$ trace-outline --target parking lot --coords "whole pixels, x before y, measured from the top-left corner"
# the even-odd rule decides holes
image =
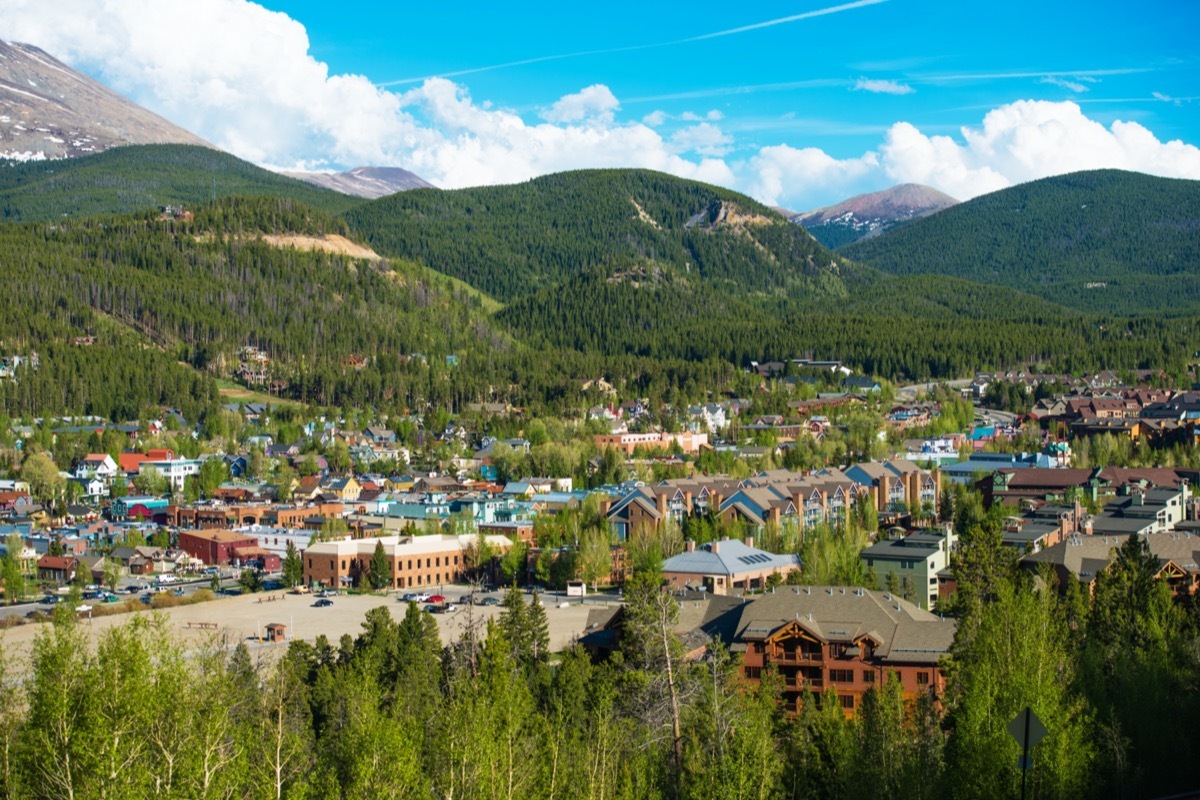
[[[164,615],[172,629],[183,642],[196,644],[216,638],[231,646],[239,641],[251,641],[259,649],[258,638],[264,635],[266,624],[277,623],[285,626],[287,640],[302,639],[310,642],[323,633],[335,645],[343,634],[358,635],[367,610],[385,606],[396,620],[404,615],[406,607],[398,592],[387,595],[340,595],[329,598],[333,603],[326,607],[317,607],[318,596],[276,591],[231,597],[153,612],[140,610],[135,614],[156,613]],[[552,648],[559,651],[584,632],[589,611],[594,607],[617,602],[615,597],[600,595],[587,598],[586,603],[577,598],[548,595],[541,599],[547,610]],[[459,604],[458,611],[434,614],[444,644],[455,641],[471,621],[483,624],[503,610],[499,604],[466,606]],[[21,625],[0,633],[0,643],[11,658],[20,661],[27,657],[33,641],[46,624]],[[80,624],[95,640],[105,629],[128,622],[132,613],[83,619]],[[449,601],[456,602],[469,593],[469,587],[445,586],[441,591]],[[282,651],[282,645],[262,645],[263,650]],[[503,592],[491,592],[481,596],[502,598]]]

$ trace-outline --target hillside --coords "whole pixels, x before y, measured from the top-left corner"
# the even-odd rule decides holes
[[[847,279],[854,280],[855,266],[836,257],[776,213],[745,196],[719,188],[643,170],[587,170],[549,175],[523,184],[448,191],[416,190],[387,197],[352,209],[345,216],[352,230],[383,255],[415,259],[506,302],[558,284],[594,268],[613,274],[641,268],[656,268],[733,293],[774,296],[845,295]]]
[[[367,199],[374,199],[402,191],[420,188],[436,188],[431,184],[410,171],[392,167],[359,167],[352,170],[336,173],[298,172],[282,172],[283,175],[344,194]]]
[[[136,144],[171,143],[210,146],[200,138],[135,104],[34,46],[0,41],[0,162],[6,159],[20,161],[66,158],[96,153],[118,146]]]
[[[362,201],[273,173],[219,151],[190,145],[146,145],[115,148],[99,154],[72,159],[0,165],[0,221],[33,221],[112,214],[139,213],[169,205],[194,206],[218,198],[242,195],[285,197],[336,213]]]
[[[491,327],[480,299],[421,266],[294,247],[295,238],[314,240],[347,233],[342,221],[294,202],[277,199],[232,199],[196,208],[194,221],[160,220],[157,214],[65,222],[0,226],[0,277],[6,288],[7,312],[0,320],[0,340],[22,352],[34,349],[43,355],[42,373],[64,375],[46,356],[66,352],[73,364],[89,352],[134,340],[151,360],[156,354],[217,377],[237,372],[239,349],[252,344],[270,356],[269,378],[283,380],[289,395],[308,402],[366,404],[409,393],[427,401],[431,392],[466,390],[489,377],[494,354],[512,346],[507,336]],[[103,407],[105,402],[122,402],[126,393],[104,381],[110,400],[103,401],[86,377],[63,377],[62,394],[79,397],[67,408]],[[471,376],[445,388],[429,387],[431,370],[453,353]],[[69,346],[79,337],[94,337],[85,348]]]
[[[982,196],[883,235],[839,249],[842,255],[894,274],[933,273],[1020,289],[1075,309],[1121,315],[1200,311],[1200,181],[1174,180],[1115,170],[1100,170],[1044,179]]]
[[[913,220],[935,213],[958,203],[955,199],[933,188],[916,184],[903,184],[882,191],[856,196],[835,205],[806,212],[786,214],[790,220],[806,228],[823,245],[832,249],[863,239],[879,235]]]

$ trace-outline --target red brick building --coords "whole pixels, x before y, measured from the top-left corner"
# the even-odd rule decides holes
[[[179,547],[192,557],[199,559],[207,565],[228,565],[237,557],[235,551],[242,549],[258,549],[258,541],[254,536],[225,530],[196,530],[179,532]]]

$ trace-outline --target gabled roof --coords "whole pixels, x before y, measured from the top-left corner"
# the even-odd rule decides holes
[[[868,637],[876,644],[876,655],[886,663],[935,663],[948,653],[956,632],[956,622],[940,618],[888,593],[855,588],[814,586],[810,587],[781,587],[770,594],[762,595],[744,605],[738,623],[736,636],[739,642],[766,640],[789,628],[799,627],[822,642],[854,643]]]

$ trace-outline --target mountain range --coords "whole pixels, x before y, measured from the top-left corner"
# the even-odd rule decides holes
[[[73,157],[99,152],[120,145],[159,143],[175,143],[209,146],[204,140],[122,97],[99,83],[69,67],[37,47],[0,41],[0,159],[24,161]]]
[[[634,382],[642,396],[670,390],[699,397],[750,362],[802,356],[841,359],[861,371],[895,379],[949,377],[1016,364],[1051,364],[1059,370],[1145,366],[1180,368],[1195,349],[1189,315],[1200,315],[1200,184],[1105,170],[1039,181],[960,203],[924,187],[899,187],[800,216],[805,227],[737,192],[644,170],[583,170],[540,177],[520,184],[448,191],[422,187],[410,172],[365,168],[319,178],[331,188],[273,173],[204,145],[148,144],[7,165],[0,179],[0,266],[11,289],[8,319],[0,315],[3,341],[38,347],[80,393],[77,355],[47,349],[75,332],[160,350],[168,363],[206,371],[252,341],[272,351],[298,399],[321,402],[380,402],[399,393],[406,404],[503,396],[515,402],[569,402],[587,377]],[[40,50],[8,45],[4,59],[59,70]],[[428,370],[452,356],[461,368],[452,382]],[[831,251],[820,235],[839,231],[844,238],[873,235]],[[7,65],[7,80],[44,81]],[[80,106],[63,85],[58,103]],[[181,205],[191,213],[160,213],[161,207]],[[379,255],[360,262],[364,247]]]
[[[937,212],[958,204],[957,200],[931,187],[910,183],[896,186],[882,191],[859,195],[834,205],[805,212],[786,214],[790,220],[806,228],[821,244],[833,249],[864,239],[880,235],[908,222]]]
[[[408,170],[392,167],[359,167],[348,171],[336,173],[304,172],[286,171],[281,174],[348,195],[370,199],[374,199],[398,192],[420,188],[435,188],[433,185]]]

